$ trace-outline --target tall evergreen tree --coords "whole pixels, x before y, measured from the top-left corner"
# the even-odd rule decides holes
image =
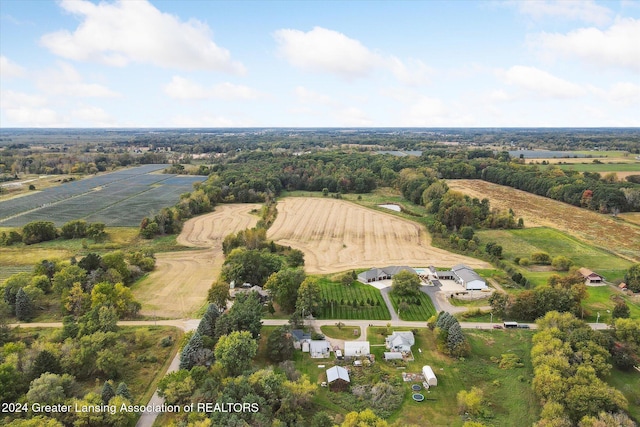
[[[31,378],[35,379],[39,377],[46,372],[56,374],[61,374],[62,370],[61,366],[58,360],[52,353],[47,350],[41,350],[38,354],[34,360],[31,369]]]
[[[113,388],[113,387],[109,381],[105,381],[101,393],[101,397],[103,404],[107,405],[109,401],[114,397],[115,397],[116,393]]]
[[[127,385],[125,382],[120,382],[116,390],[115,395],[117,396],[121,396],[129,400],[130,402],[132,399],[132,395],[131,395]]]
[[[16,303],[15,308],[16,312],[16,316],[19,320],[23,321],[28,320],[32,317],[33,313],[33,306],[30,298],[21,287],[16,294]]]

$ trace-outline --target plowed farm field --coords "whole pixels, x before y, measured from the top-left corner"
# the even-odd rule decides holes
[[[359,268],[381,267],[391,265],[428,266],[450,267],[456,264],[463,263],[476,268],[489,268],[487,263],[476,259],[456,254],[431,246],[430,236],[423,225],[388,214],[368,209],[348,202],[334,199],[294,197],[284,199],[278,203],[278,216],[268,232],[268,238],[282,245],[289,246],[303,251],[305,255],[305,270],[312,274],[324,274]]]
[[[133,289],[135,298],[142,303],[141,314],[149,316],[156,316],[166,318],[184,318],[190,316],[201,307],[204,302],[211,283],[218,277],[223,262],[222,241],[226,235],[248,228],[254,227],[259,219],[258,215],[252,214],[252,210],[261,208],[258,204],[218,205],[214,212],[191,219],[186,222],[177,240],[181,245],[203,249],[199,250],[160,253],[156,255],[156,269]]]
[[[451,189],[459,191],[472,197],[483,198],[489,198],[492,207],[503,209],[513,209],[517,217],[523,217],[526,227],[539,226],[545,226],[557,229],[590,244],[604,249],[632,261],[640,261],[640,227],[635,224],[574,206],[512,188],[478,180],[447,180],[448,185]]]

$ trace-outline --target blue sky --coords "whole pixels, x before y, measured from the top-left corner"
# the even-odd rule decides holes
[[[0,127],[462,127],[526,127],[640,126],[640,1],[406,1],[152,1],[134,0],[101,2],[0,0]]]

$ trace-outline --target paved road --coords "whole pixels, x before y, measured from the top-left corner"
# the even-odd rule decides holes
[[[390,299],[389,294],[392,288],[391,287],[388,287],[380,289],[381,295],[386,304],[388,309],[391,316],[391,321],[396,321],[400,320],[397,313],[395,311],[393,307],[392,303]]]

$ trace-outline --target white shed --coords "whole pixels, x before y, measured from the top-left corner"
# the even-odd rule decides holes
[[[345,341],[344,345],[344,357],[353,357],[368,356],[370,353],[370,343],[367,341]]]
[[[431,367],[427,365],[425,365],[422,370],[425,380],[429,386],[437,386],[437,378],[434,373]]]
[[[311,358],[325,358],[329,357],[331,349],[329,342],[325,340],[311,340],[310,344],[310,348],[309,350]]]

